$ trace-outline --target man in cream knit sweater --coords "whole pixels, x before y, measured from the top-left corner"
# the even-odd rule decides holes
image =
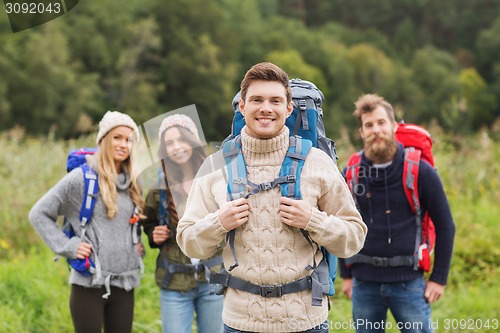
[[[343,178],[333,161],[319,149],[312,148],[307,156],[300,178],[302,201],[282,197],[279,187],[252,196],[231,201],[227,200],[227,172],[221,151],[216,153],[206,160],[193,184],[187,203],[185,214],[178,224],[177,240],[182,251],[189,256],[203,259],[212,256],[225,238],[227,232],[236,228],[234,247],[240,265],[231,271],[231,275],[256,285],[277,286],[298,280],[312,273],[305,268],[313,264],[313,254],[316,262],[320,262],[323,256],[320,249],[314,245],[315,254],[300,229],[307,231],[313,241],[338,257],[349,257],[355,254],[362,248],[367,230],[357,210]],[[246,123],[241,133],[241,144],[249,181],[258,184],[271,181],[277,178],[289,144],[289,131],[284,122],[293,109],[288,76],[282,69],[271,63],[258,63],[247,72],[241,84],[241,98],[239,106]],[[225,292],[223,318],[226,332],[328,332],[328,302],[324,294],[321,306],[312,306],[311,289],[274,297],[265,297],[229,287]],[[229,245],[222,251],[225,267],[231,266],[234,262]]]

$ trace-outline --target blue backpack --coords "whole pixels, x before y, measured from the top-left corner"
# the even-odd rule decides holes
[[[68,154],[67,163],[67,173],[78,167],[82,168],[84,179],[84,197],[80,211],[80,222],[82,230],[81,237],[83,239],[85,235],[85,229],[87,224],[91,221],[96,201],[96,197],[99,192],[97,174],[90,166],[86,164],[86,156],[95,154],[98,148],[82,148],[77,150],[73,150]],[[68,264],[74,269],[84,276],[88,276],[92,274],[95,264],[88,256],[84,259],[67,259]],[[69,222],[65,221],[63,224],[63,232],[70,238],[74,237],[75,233]]]
[[[337,158],[335,144],[332,140],[326,137],[322,117],[321,105],[324,99],[323,94],[313,83],[294,78],[290,83],[294,105],[293,113],[286,119],[286,125],[290,130],[291,135],[289,147],[280,170],[279,177],[271,182],[255,184],[248,180],[245,162],[241,149],[241,139],[240,134],[245,122],[238,105],[240,93],[232,100],[235,111],[231,134],[222,143],[223,154],[228,170],[228,200],[233,200],[251,195],[280,186],[282,195],[290,198],[301,199],[300,184],[300,176],[307,155],[313,146],[325,151],[335,163]],[[228,273],[238,266],[238,262],[234,248],[235,230],[227,232],[226,242],[230,247],[234,260],[234,264],[228,268],[228,272],[211,275],[210,281],[221,285],[226,288],[230,287],[267,297],[279,297],[284,294],[298,292],[308,289],[312,289],[312,306],[322,306],[322,293],[331,296],[335,293],[334,285],[337,269],[337,257],[313,241],[307,231],[299,229],[312,248],[313,256],[313,264],[306,267],[307,270],[314,270],[310,276],[283,285],[271,286],[260,286],[235,277]],[[323,259],[317,264],[314,255],[319,247],[323,253]],[[247,192],[247,185],[253,190]]]

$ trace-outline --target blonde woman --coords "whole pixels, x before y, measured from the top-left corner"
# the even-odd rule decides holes
[[[57,254],[70,259],[79,259],[90,258],[95,265],[92,274],[84,275],[72,268],[69,280],[71,285],[70,306],[75,332],[100,333],[103,327],[106,333],[117,333],[132,332],[134,305],[134,288],[140,285],[140,274],[142,246],[138,240],[136,225],[137,215],[142,216],[143,201],[140,187],[135,178],[132,161],[134,147],[139,139],[139,130],[136,124],[128,115],[115,111],[108,111],[99,123],[99,130],[96,141],[98,149],[95,155],[87,159],[87,165],[97,174],[99,191],[96,199],[91,221],[82,229],[80,219],[80,213],[85,190],[84,172],[82,168],[72,170],[39,200],[30,211],[29,218],[34,228],[46,244]],[[70,238],[58,227],[57,220],[59,215],[64,215],[67,222],[76,235]]]

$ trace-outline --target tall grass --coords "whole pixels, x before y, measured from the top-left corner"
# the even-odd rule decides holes
[[[70,288],[67,281],[69,274],[68,267],[64,260],[53,262],[53,253],[45,247],[33,247],[28,253],[19,255],[14,259],[0,262],[0,318],[0,333],[53,333],[58,332],[65,333],[73,330],[69,307],[69,296]],[[161,332],[161,327],[159,307],[159,292],[154,281],[155,254],[151,250],[145,261],[146,268],[141,287],[135,290],[136,303],[134,321],[134,332],[148,333]]]
[[[93,138],[62,142],[23,139],[19,141],[0,137],[0,211],[2,215],[0,234],[0,332],[72,332],[68,303],[69,299],[68,272],[65,262],[52,262],[53,255],[37,236],[28,222],[27,215],[32,205],[65,174],[65,160],[70,149],[94,145]],[[484,132],[468,138],[449,137],[434,127],[436,164],[449,199],[457,229],[454,253],[448,286],[443,298],[433,305],[433,320],[439,322],[436,332],[471,332],[470,328],[445,330],[444,320],[500,319],[500,249],[498,242],[500,231],[497,227],[500,197],[499,187],[500,145]],[[156,251],[148,249],[146,260],[146,273],[141,286],[136,289],[136,302],[134,322],[134,332],[160,332],[159,292],[154,281],[154,274]],[[348,323],[351,319],[351,303],[340,292],[340,278],[336,283],[337,294],[332,300],[331,323]],[[339,142],[340,167],[354,148],[348,141]],[[493,332],[499,330],[481,328],[472,330],[476,332]],[[337,330],[343,332],[353,332],[348,328]]]
[[[36,201],[66,173],[66,158],[70,149],[94,144],[91,138],[85,138],[76,141],[58,142],[50,140],[8,140],[4,139],[0,141],[0,211],[2,215],[2,228],[0,228],[0,258],[12,258],[22,253],[26,254],[33,245],[40,245],[38,237],[33,231],[27,218],[29,210]]]

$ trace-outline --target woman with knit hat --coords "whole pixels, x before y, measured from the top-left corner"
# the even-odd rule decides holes
[[[208,274],[210,270],[219,272],[222,262],[220,251],[207,260],[192,259],[183,254],[176,242],[175,234],[178,221],[183,214],[188,194],[196,174],[206,157],[206,153],[201,145],[197,127],[191,118],[183,114],[176,114],[166,117],[162,122],[159,129],[159,149],[158,153],[161,163],[158,180],[159,184],[148,192],[144,213],[147,217],[142,222],[152,248],[160,248],[155,275],[157,284],[160,289],[160,301],[163,333],[191,333],[194,315],[196,311],[197,333],[213,333],[222,332],[223,328],[221,313],[223,300],[222,296],[215,295],[212,286],[208,284]]]
[[[137,227],[133,223],[142,213],[143,202],[140,187],[136,180],[132,161],[135,146],[139,139],[139,130],[132,118],[125,114],[115,111],[108,111],[99,123],[99,130],[96,141],[98,149],[95,155],[88,158],[86,163],[97,177],[98,191],[91,220],[82,228],[80,213],[85,192],[84,168],[78,167],[71,171],[40,199],[30,211],[29,218],[34,228],[46,244],[57,254],[70,259],[83,259],[88,258],[96,265],[91,275],[83,275],[72,268],[69,280],[71,285],[70,308],[75,332],[90,333],[101,333],[103,326],[106,333],[117,333],[132,332],[134,305],[134,288],[139,286],[142,263],[141,256],[143,249],[137,238]],[[58,225],[57,220],[59,215],[64,215],[68,225],[73,229],[75,236],[68,238]]]

